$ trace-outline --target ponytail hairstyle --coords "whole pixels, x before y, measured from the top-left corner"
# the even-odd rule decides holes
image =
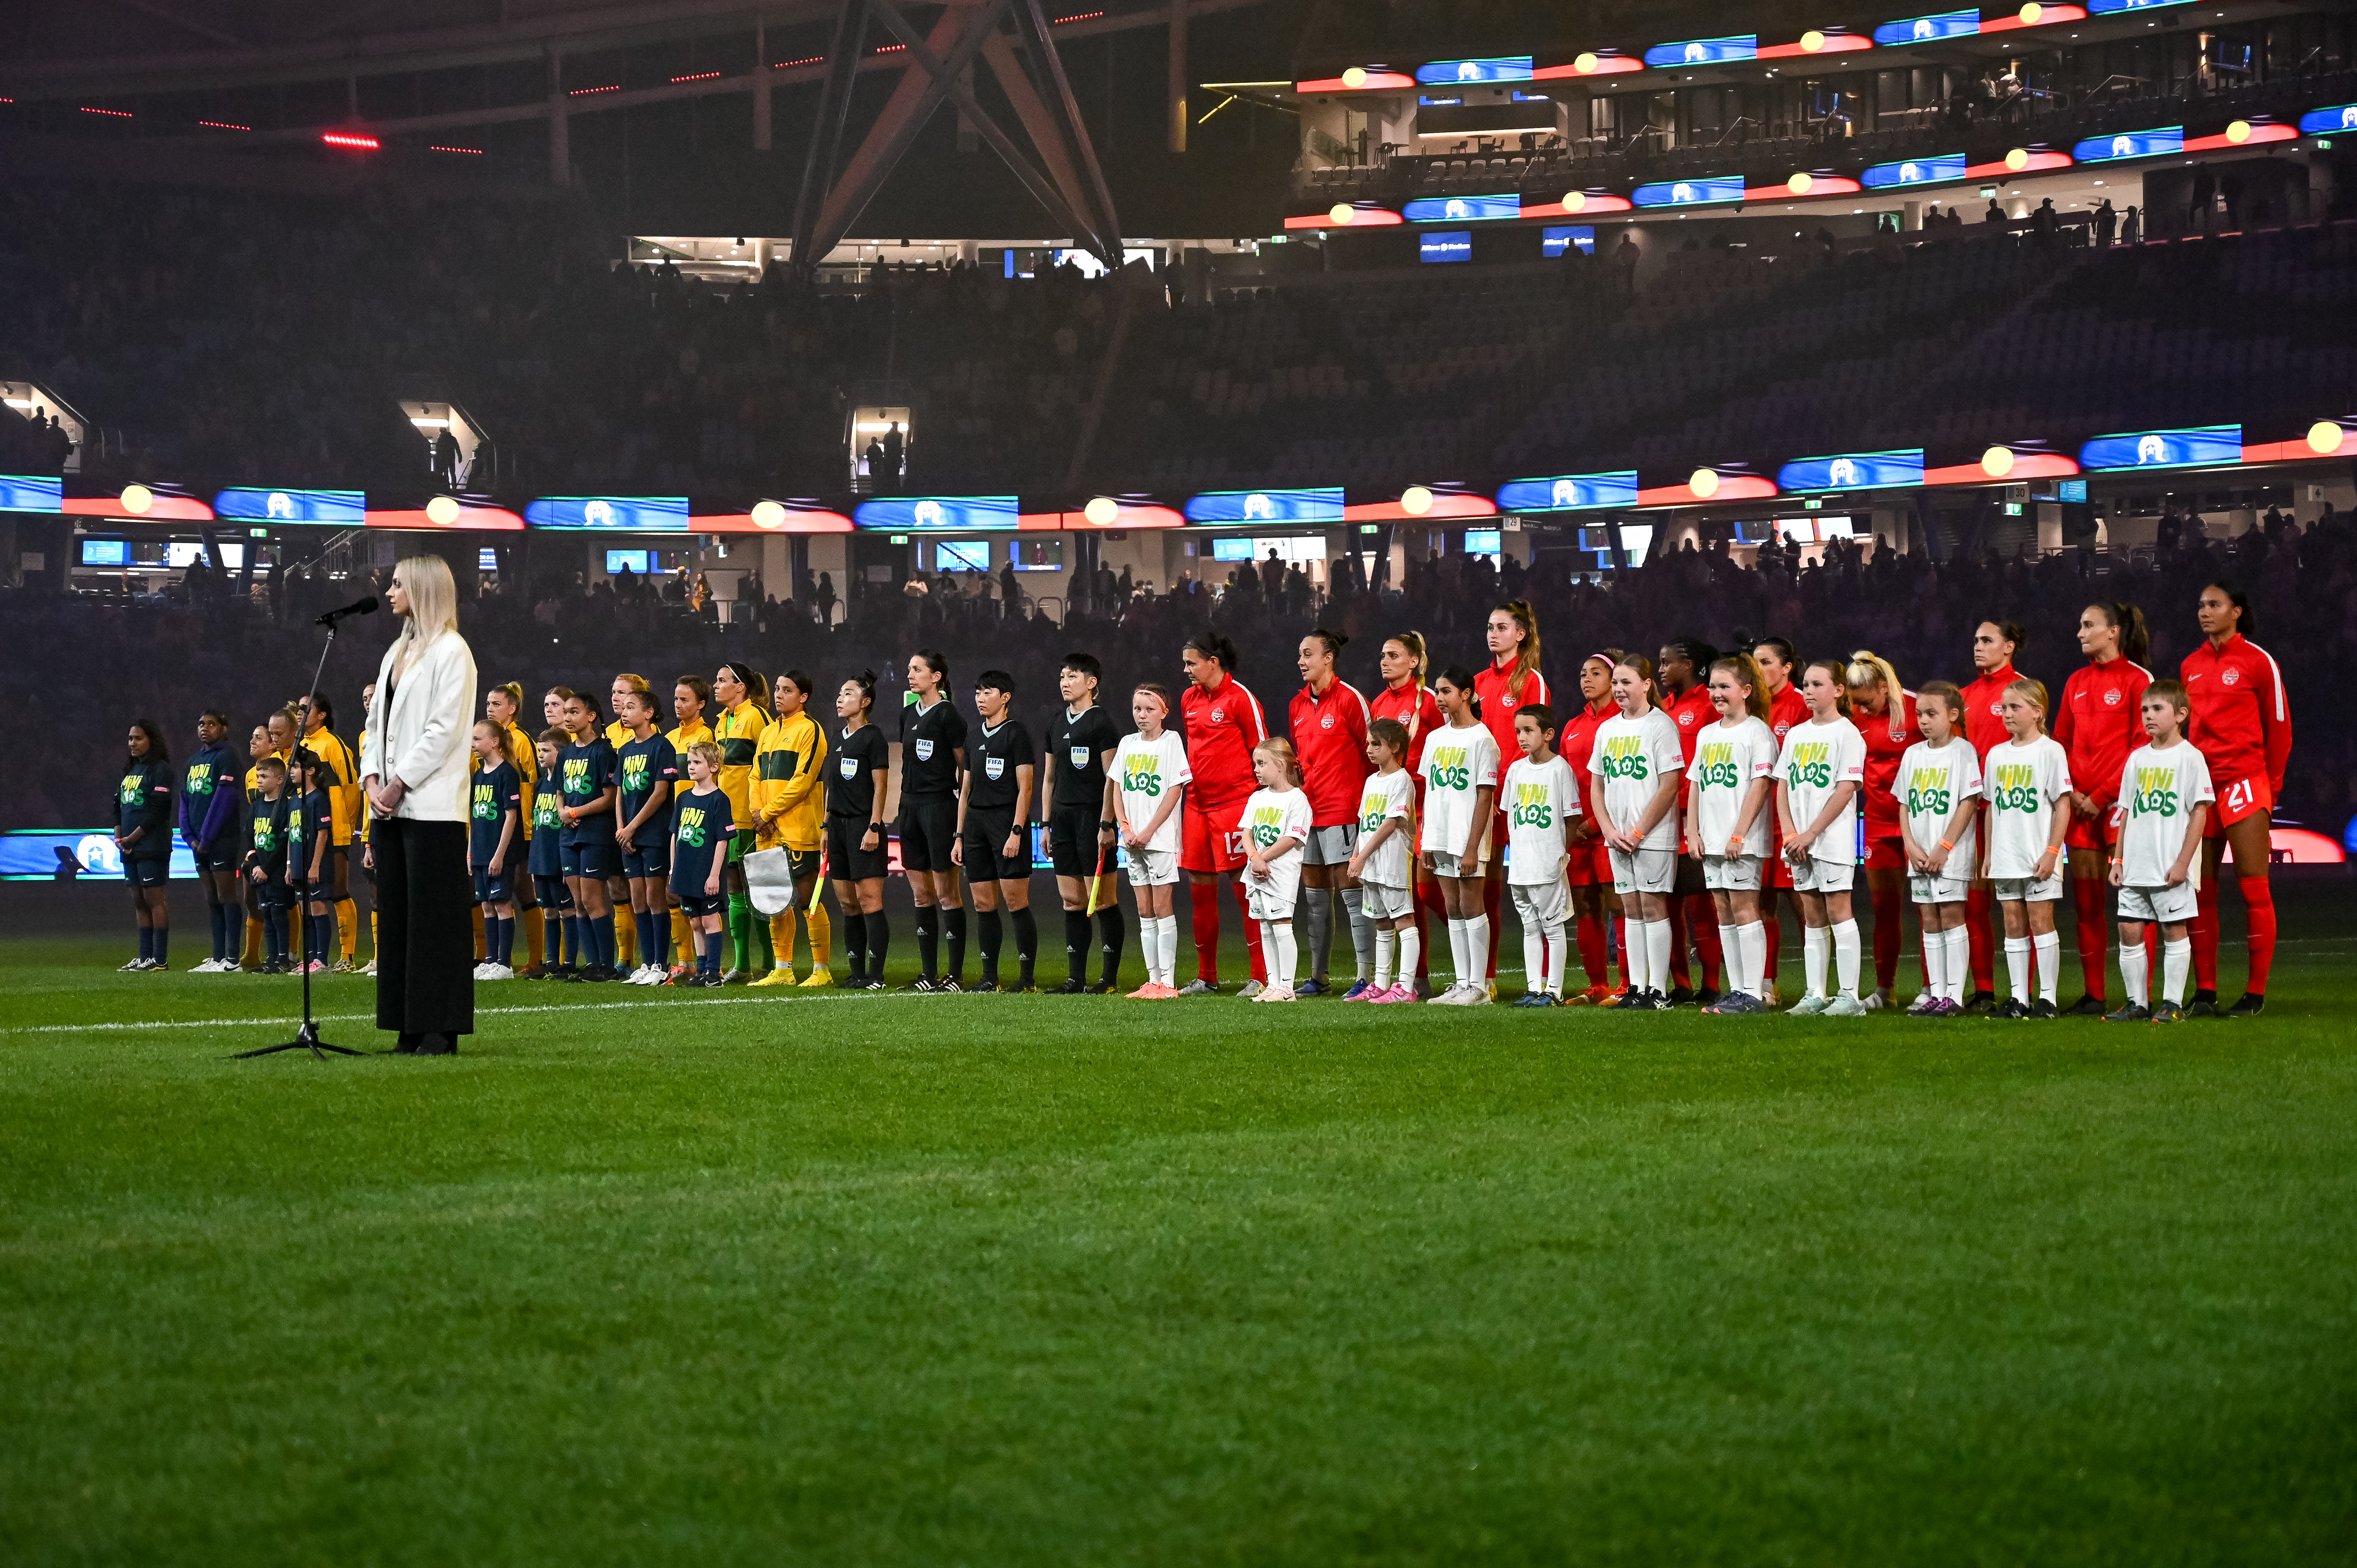
[[[1231,640],[1213,632],[1207,630],[1189,638],[1183,648],[1217,661],[1224,674],[1233,675],[1238,671],[1239,660],[1236,649]]]
[[[768,676],[757,671],[746,671],[742,676],[748,688],[748,701],[766,715],[771,715],[771,699]]]
[[[855,684],[860,688],[862,694],[862,712],[872,715],[877,676],[872,669],[866,669],[849,678],[846,683]]]
[[[1744,710],[1752,717],[1766,723],[1770,721],[1771,712],[1763,677],[1750,654],[1739,651],[1721,656],[1713,661],[1705,676],[1706,686],[1709,676],[1722,671],[1728,672],[1749,690]]]
[[[1153,682],[1142,682],[1134,687],[1133,693],[1143,693],[1152,695],[1161,705],[1166,722],[1177,711],[1169,691],[1160,684]]]
[[[1712,644],[1696,636],[1687,635],[1672,639],[1663,646],[1674,650],[1694,667],[1698,682],[1706,684],[1709,671],[1717,656],[1717,650]]]
[[[1952,725],[1961,730],[1965,714],[1963,693],[1954,683],[1943,680],[1936,680],[1925,683],[1917,693],[1918,713],[1926,702],[1936,702],[1952,715]]]
[[[1515,600],[1498,605],[1492,613],[1504,613],[1512,619],[1524,635],[1516,657],[1514,672],[1508,678],[1508,693],[1520,701],[1529,675],[1537,672],[1540,664],[1541,646],[1534,613],[1527,600]]]
[[[1773,650],[1787,670],[1797,671],[1801,662],[1796,648],[1788,639],[1772,636],[1756,639],[1749,645],[1756,660],[1756,653],[1762,649]]]
[[[2041,682],[2024,676],[2010,682],[2005,690],[2007,696],[2018,693],[2029,698],[2040,714],[2040,730],[2045,731],[2047,715],[2050,712],[2048,691]]]
[[[1829,672],[1837,691],[1835,713],[1846,719],[1852,714],[1847,694],[1849,665],[1840,659],[1820,658],[1809,660],[1800,667],[1799,673],[1803,681],[1810,671],[1822,669]]]
[[[1481,715],[1481,704],[1473,673],[1462,666],[1449,666],[1441,671],[1438,679],[1467,693],[1470,700],[1472,716],[1478,720]]]
[[[1303,780],[1298,759],[1289,741],[1283,737],[1274,736],[1265,739],[1254,748],[1255,754],[1265,753],[1278,760],[1288,781],[1297,787],[1300,786]]]
[[[1410,753],[1411,742],[1405,725],[1394,719],[1375,719],[1368,725],[1368,733],[1370,740],[1384,747],[1405,765]]]
[[[814,678],[805,671],[796,669],[787,671],[779,676],[773,693],[790,683],[801,693],[806,707],[810,697],[815,693]]]
[[[1893,668],[1887,659],[1869,650],[1862,650],[1854,652],[1844,674],[1845,688],[1851,689],[1880,684],[1886,692],[1886,712],[1890,740],[1898,742],[1907,739],[1905,707],[1907,696]]]
[[[1992,620],[1983,623],[1995,626],[2001,639],[2012,644],[2016,656],[2028,646],[2028,630],[2018,623],[2008,620]]]
[[[936,649],[921,648],[915,650],[913,656],[924,661],[928,669],[939,679],[941,694],[945,700],[949,694],[950,663],[945,653]]]
[[[1406,630],[1391,635],[1386,640],[1398,642],[1413,661],[1414,669],[1412,682],[1415,689],[1421,691],[1426,683],[1430,661],[1426,643],[1422,634],[1414,630]]]
[[[2240,613],[2234,631],[2247,639],[2255,639],[2256,626],[2255,613],[2250,604],[2246,592],[2231,579],[2220,579],[2205,585],[2205,589],[2215,589],[2223,595]]]
[[[1305,637],[1318,639],[1324,644],[1329,659],[1339,660],[1342,649],[1351,639],[1346,635],[1320,627],[1312,628]]]
[[[494,691],[504,693],[516,712],[521,713],[523,700],[523,691],[520,682],[511,681],[495,687]]]
[[[2133,663],[2142,666],[2149,656],[2150,639],[2147,624],[2140,609],[2133,604],[2124,602],[2097,602],[2088,607],[2104,617],[2106,622],[2119,632],[2119,647],[2122,656]]]
[[[660,729],[663,722],[663,712],[659,700],[651,689],[643,685],[631,689],[628,695],[644,704],[649,714],[651,722]],[[617,719],[620,717],[618,707]]]

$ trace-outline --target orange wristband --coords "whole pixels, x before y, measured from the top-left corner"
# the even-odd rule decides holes
[[[1939,847],[1944,850],[1952,850],[1955,847],[1953,843],[1943,838],[1939,841]]]

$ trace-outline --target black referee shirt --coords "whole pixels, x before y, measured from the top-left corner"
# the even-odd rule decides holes
[[[840,734],[836,746],[828,758],[824,778],[827,817],[873,820],[875,809],[875,774],[888,768],[888,747],[878,726],[871,723]]]
[[[1105,775],[1102,757],[1118,746],[1121,737],[1101,703],[1074,718],[1067,709],[1059,711],[1049,730],[1048,747],[1056,766],[1052,807],[1101,811],[1104,798]]]
[[[928,710],[906,703],[901,710],[902,790],[903,796],[955,795],[959,783],[955,751],[968,745],[968,722],[946,695]]]
[[[968,801],[970,810],[1010,811],[1016,804],[1019,784],[1017,769],[1023,765],[1037,766],[1037,753],[1023,724],[1009,718],[994,730],[979,725],[968,739],[968,758],[972,779]]]

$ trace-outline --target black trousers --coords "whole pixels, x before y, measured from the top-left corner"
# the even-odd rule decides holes
[[[404,1035],[473,1033],[472,878],[468,862],[467,822],[379,818],[371,825],[378,914],[378,1028]]]

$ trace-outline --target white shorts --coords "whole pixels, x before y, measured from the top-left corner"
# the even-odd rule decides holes
[[[1824,894],[1851,891],[1855,882],[1857,867],[1853,863],[1828,861],[1807,855],[1791,871],[1794,891]]]
[[[1247,910],[1253,920],[1270,923],[1289,921],[1294,918],[1298,885],[1281,879],[1258,881],[1247,875],[1243,880],[1247,895]]]
[[[1304,842],[1303,864],[1307,865],[1333,865],[1347,866],[1354,853],[1359,831],[1357,822],[1353,822],[1342,824],[1313,827]]]
[[[1560,877],[1552,882],[1533,884],[1510,883],[1509,887],[1517,914],[1525,924],[1534,923],[1544,928],[1555,928],[1564,925],[1569,902],[1568,883]]]
[[[1157,850],[1149,848],[1136,851],[1125,850],[1129,878],[1135,886],[1160,886],[1176,885],[1180,875],[1178,865],[1178,851],[1175,849]]]
[[[2198,893],[2195,882],[2190,877],[2186,882],[2165,887],[2124,887],[2118,889],[2118,918],[2123,921],[2156,921],[2165,924],[2187,923],[2196,916]]]
[[[2042,882],[2026,877],[1991,879],[1994,897],[2000,902],[2057,902],[2062,897],[2063,879],[2059,867],[2056,874]]]
[[[1415,900],[1413,888],[1388,886],[1363,880],[1361,884],[1362,911],[1368,918],[1387,920],[1405,918],[1413,914]]]
[[[1482,862],[1464,862],[1460,856],[1442,852],[1432,852],[1433,873],[1436,876],[1463,879],[1475,879],[1483,875]]]
[[[1615,849],[1609,850],[1616,893],[1624,896],[1632,893],[1666,895],[1673,890],[1676,877],[1677,855],[1673,849],[1641,849],[1632,853]]]
[[[1968,901],[1970,881],[1910,871],[1909,876],[1910,901],[1919,906],[1956,904]]]
[[[1705,886],[1707,890],[1757,890],[1761,887],[1765,862],[1761,857],[1705,855],[1702,859]]]

